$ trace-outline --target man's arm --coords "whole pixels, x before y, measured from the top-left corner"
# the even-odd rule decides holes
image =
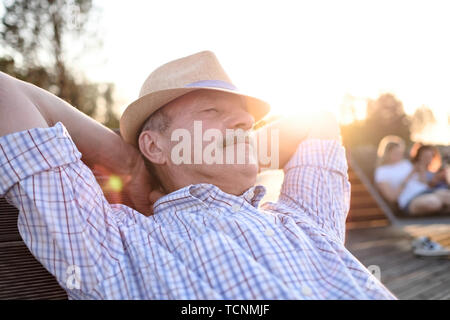
[[[87,116],[66,102],[52,94],[33,85],[16,79],[0,72],[0,82],[1,86],[0,97],[0,136],[15,132],[37,127],[52,126],[61,121],[67,129],[78,148],[83,155],[84,162],[89,166],[100,162],[119,173],[127,173],[138,157],[138,151],[130,145],[123,142],[121,138],[111,130]]]
[[[111,130],[87,116],[69,104],[54,95],[31,84],[16,79],[0,72],[0,136],[33,128],[43,128],[55,125],[58,122],[62,122],[67,129],[83,157],[83,161],[90,167],[99,164],[113,173],[121,176],[130,187],[130,196],[136,209],[143,213],[149,214],[151,210],[151,204],[149,196],[151,194],[150,177],[141,158],[137,149],[124,142],[122,138]]]
[[[260,163],[260,169],[265,169],[269,168],[273,169],[283,168],[291,158],[301,142],[306,139],[320,139],[341,141],[339,126],[334,116],[328,112],[320,112],[315,114],[307,114],[283,117],[261,128],[256,131],[256,137],[258,145],[263,142],[267,147],[267,155],[270,159],[274,156],[271,151],[278,152],[278,166],[274,168],[272,163]],[[278,138],[272,141],[271,137]]]
[[[330,236],[340,242],[344,243],[345,237],[345,222],[350,202],[350,185],[348,179],[345,151],[341,144],[340,131],[337,121],[331,113],[324,112],[279,123],[280,137],[279,141],[280,147],[280,166],[284,169],[285,175],[278,203],[294,209],[291,213],[294,218],[304,222],[304,219],[308,219]]]
[[[33,128],[44,128],[48,127],[48,123],[34,104],[24,92],[21,88],[21,82],[9,76],[4,73],[0,72],[0,136]]]

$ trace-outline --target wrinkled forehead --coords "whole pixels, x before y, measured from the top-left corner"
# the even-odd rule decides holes
[[[201,89],[186,94],[170,102],[164,106],[164,111],[170,116],[174,116],[188,112],[192,112],[200,108],[211,105],[220,105],[218,104],[238,106],[246,110],[246,98],[242,96],[236,94],[218,91]]]

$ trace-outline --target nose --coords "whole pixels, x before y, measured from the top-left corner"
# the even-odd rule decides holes
[[[240,110],[234,110],[229,116],[227,120],[227,128],[236,129],[241,129],[245,131],[250,130],[253,126],[255,122],[254,118],[248,111],[243,109],[238,109]]]

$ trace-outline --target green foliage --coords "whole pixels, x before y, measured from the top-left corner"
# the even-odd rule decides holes
[[[1,21],[1,42],[12,55],[0,58],[0,70],[18,78],[32,83],[55,94],[76,107],[87,115],[102,119],[105,124],[112,127],[118,127],[118,118],[114,111],[114,102],[113,98],[114,88],[112,84],[93,83],[84,78],[81,72],[76,72],[73,66],[68,63],[67,50],[71,50],[70,40],[78,36],[78,42],[82,39],[84,44],[91,40],[95,40],[88,31],[87,24],[92,18],[92,0],[15,0],[3,2],[5,11]]]
[[[25,66],[29,67],[35,65],[44,65],[47,63],[53,63],[57,68],[57,63],[64,63],[64,50],[67,45],[68,35],[75,36],[82,36],[86,34],[86,25],[90,18],[90,14],[92,9],[92,0],[15,0],[13,1],[4,1],[5,12],[2,18],[2,27],[1,33],[3,41],[13,50],[21,54]],[[46,61],[48,57],[52,57],[53,61]]]

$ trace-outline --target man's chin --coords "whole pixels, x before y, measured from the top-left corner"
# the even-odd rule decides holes
[[[255,184],[257,176],[258,170],[258,168],[256,164],[249,164],[241,165],[237,164],[239,165],[234,165],[234,167],[229,173],[229,178],[235,181],[245,187],[244,191]]]
[[[239,174],[244,176],[248,176],[250,177],[254,175],[256,176],[258,172],[258,168],[257,164],[251,163],[247,163],[243,164],[229,164],[223,165],[230,174],[231,175],[235,174]]]
[[[235,191],[230,193],[236,194],[240,194],[255,184],[258,171],[258,166],[255,164],[228,164],[226,165],[217,165],[214,169],[215,172],[214,177],[216,181],[214,184],[219,185],[231,185]]]

